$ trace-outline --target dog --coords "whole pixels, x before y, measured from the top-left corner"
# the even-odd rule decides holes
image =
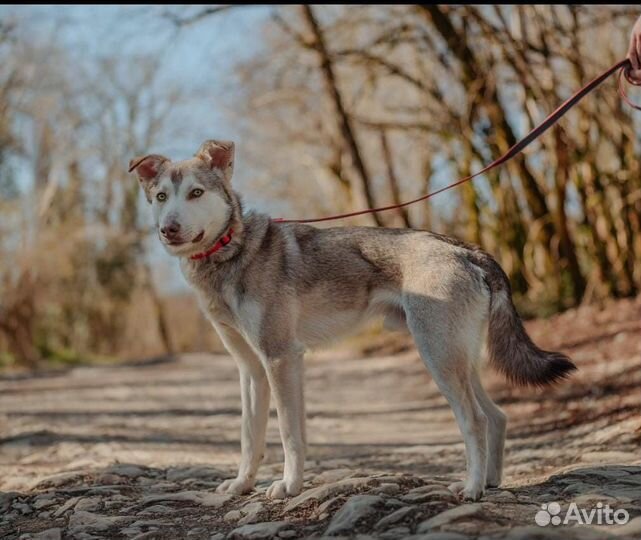
[[[284,475],[267,489],[267,496],[276,500],[298,495],[302,490],[306,442],[302,362],[305,351],[339,337],[374,316],[384,316],[386,325],[410,331],[421,357],[453,411],[464,441],[467,466],[466,479],[449,487],[461,500],[479,500],[486,488],[501,485],[507,416],[494,404],[481,385],[479,374],[481,353],[484,343],[491,364],[516,384],[544,385],[564,378],[577,367],[564,354],[542,350],[531,341],[512,302],[510,281],[498,263],[487,252],[449,237],[420,230],[365,227],[316,228],[310,225],[278,222],[261,213],[243,210],[242,200],[232,187],[235,147],[230,141],[209,140],[203,143],[193,158],[176,162],[155,153],[129,162],[151,207],[159,239],[170,255],[179,257],[182,272],[195,291],[201,308],[214,327],[239,368],[242,402],[241,460],[236,478],[225,480],[217,491],[242,495],[252,490],[265,447],[265,435],[271,395],[275,401],[284,454]]]

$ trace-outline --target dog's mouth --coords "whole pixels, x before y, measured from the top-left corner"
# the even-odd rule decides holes
[[[176,247],[192,243],[195,244],[201,241],[204,237],[204,231],[202,231],[191,240],[177,239],[179,238],[171,239],[164,237],[162,242],[169,246]]]

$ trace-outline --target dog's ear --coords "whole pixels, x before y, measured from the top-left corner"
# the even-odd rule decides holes
[[[232,141],[208,140],[202,144],[196,154],[196,157],[200,159],[211,169],[219,169],[223,174],[225,180],[230,183],[233,172],[234,162],[235,146]]]
[[[158,177],[169,159],[161,155],[154,154],[134,158],[129,163],[129,172],[135,171],[141,186],[144,191],[148,201],[151,202],[150,188],[155,184]]]

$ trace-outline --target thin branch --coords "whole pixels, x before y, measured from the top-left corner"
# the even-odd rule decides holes
[[[216,15],[235,8],[253,7],[257,4],[233,4],[231,5],[222,5],[205,8],[190,16],[182,17],[171,11],[167,10],[164,11],[163,16],[164,17],[169,20],[178,27],[184,27],[199,22],[208,17]]]

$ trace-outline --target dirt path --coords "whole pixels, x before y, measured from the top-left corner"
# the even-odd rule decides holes
[[[531,332],[543,345],[567,351],[581,368],[571,383],[544,390],[509,389],[495,374],[486,372],[485,385],[509,416],[505,483],[476,504],[459,504],[444,487],[464,471],[463,446],[450,411],[413,350],[356,360],[348,355],[325,354],[310,358],[306,369],[309,443],[305,493],[292,502],[267,502],[262,492],[280,472],[282,456],[275,419],[270,419],[267,456],[260,473],[257,492],[245,498],[213,494],[218,483],[234,473],[239,451],[240,401],[234,361],[224,356],[186,355],[175,361],[113,367],[80,367],[60,375],[0,379],[0,538],[170,538],[318,538],[322,535],[380,539],[415,538],[435,539],[498,538],[641,538],[641,299],[613,304],[607,310],[585,309],[528,325]],[[552,501],[560,503],[562,519],[573,501],[588,512],[607,504],[630,515],[629,525],[581,525],[537,526],[534,516]]]

